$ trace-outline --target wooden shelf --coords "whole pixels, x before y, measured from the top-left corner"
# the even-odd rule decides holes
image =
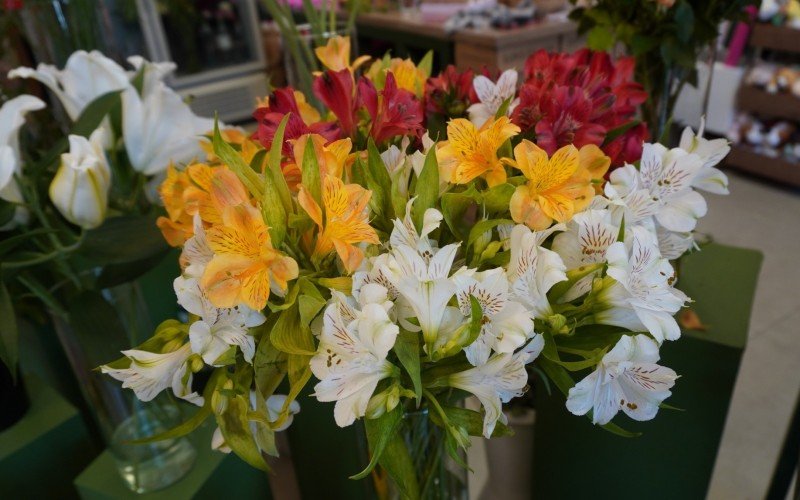
[[[787,52],[800,53],[800,30],[782,26],[777,26],[765,23],[756,23],[753,28],[753,31],[749,42],[751,46]]]
[[[795,121],[800,121],[800,98],[788,92],[771,94],[762,89],[742,83],[738,93],[738,106],[740,110],[747,111],[763,117],[783,118]]]
[[[775,158],[763,155],[746,146],[740,145],[734,145],[725,161],[726,166],[738,170],[763,177],[789,186],[800,187],[800,163],[791,162],[779,157]]]

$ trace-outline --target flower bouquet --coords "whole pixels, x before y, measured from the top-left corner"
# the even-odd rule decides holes
[[[452,463],[466,467],[462,453],[473,436],[493,437],[511,434],[502,406],[528,389],[528,365],[567,396],[567,409],[616,434],[629,435],[611,420],[620,412],[636,420],[652,419],[676,382],[675,372],[658,364],[660,344],[681,337],[674,315],[690,299],[674,287],[676,276],[669,262],[694,246],[692,231],[707,207],[699,190],[727,193],[727,178],[714,167],[728,151],[727,143],[703,139],[687,129],[679,149],[641,142],[647,130],[635,120],[637,107],[646,97],[632,80],[632,62],[585,51],[570,55],[535,53],[528,61],[519,90],[515,71],[498,78],[448,69],[430,78],[430,63],[388,58],[375,62],[360,76],[350,63],[346,40],[334,39],[316,52],[327,69],[315,77],[313,88],[324,109],[310,107],[307,97],[289,88],[276,90],[255,113],[259,129],[250,137],[233,139],[215,129],[212,154],[206,162],[171,168],[160,190],[169,218],[161,226],[181,229],[168,240],[183,247],[174,291],[190,319],[163,323],[152,338],[102,369],[147,401],[165,389],[201,407],[197,415],[166,436],[186,434],[212,416],[219,427],[213,445],[232,450],[253,466],[267,468],[263,453],[275,454],[274,434],[297,413],[296,397],[313,376],[315,398],[334,404],[335,423],[346,427],[363,418],[371,456],[370,464],[353,478],[365,478],[377,465],[392,478],[394,491],[404,498],[461,497],[466,489]],[[197,373],[211,373],[204,389],[192,382]],[[432,134],[425,124],[438,118],[444,133]],[[477,410],[465,407],[462,400],[475,397]],[[285,378],[288,395],[275,396]]]

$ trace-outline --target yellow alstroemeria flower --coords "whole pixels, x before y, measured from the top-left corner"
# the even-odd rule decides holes
[[[388,62],[388,66],[385,60],[375,62],[369,69],[366,74],[367,78],[373,81],[378,89],[382,89],[384,84],[387,72],[393,73],[398,87],[413,93],[419,99],[424,93],[427,76],[422,70],[417,67],[411,59],[392,58]]]
[[[365,55],[357,58],[352,64],[350,63],[351,45],[349,37],[334,36],[330,38],[325,46],[315,48],[315,53],[320,62],[328,69],[337,72],[347,68],[351,73],[357,70],[363,64],[371,58]]]
[[[601,180],[608,167],[608,158],[595,146],[584,146],[580,151],[572,145],[563,146],[549,158],[546,152],[528,140],[524,140],[514,148],[514,161],[507,162],[521,171],[528,180],[524,185],[518,186],[510,202],[510,212],[514,222],[526,224],[532,230],[542,230],[547,228],[555,221],[563,223],[568,221],[577,213],[587,208],[595,194],[595,190],[593,180]]]
[[[329,174],[322,177],[322,200],[324,207],[324,221],[323,211],[304,185],[300,185],[298,202],[320,229],[313,251],[314,258],[321,259],[335,250],[341,259],[348,273],[354,272],[359,266],[364,257],[363,251],[354,244],[361,243],[377,244],[380,242],[376,231],[369,224],[367,205],[371,197],[371,192],[356,184],[346,184],[338,177]]]
[[[159,193],[167,213],[167,217],[158,217],[156,223],[168,244],[175,247],[180,246],[193,235],[193,226],[192,215],[188,212],[184,197],[186,191],[193,185],[186,170],[180,171],[170,164],[167,170],[167,175],[159,188]]]
[[[215,173],[211,195],[216,205],[221,208],[221,221],[206,231],[207,242],[214,255],[204,271],[200,284],[209,299],[216,307],[229,308],[243,303],[255,310],[261,310],[266,306],[271,289],[285,292],[289,281],[296,278],[299,272],[297,264],[293,259],[273,248],[267,227],[258,209],[250,204],[248,200],[243,202],[241,195],[244,188],[232,172],[222,170]]]
[[[488,186],[493,186],[504,183],[507,177],[505,169],[496,152],[504,142],[520,132],[520,128],[510,122],[508,117],[504,116],[496,120],[490,120],[479,130],[468,119],[454,119],[449,122],[447,128],[448,142],[437,150],[437,159],[439,163],[441,176],[455,184],[465,184],[480,176],[485,176]]]

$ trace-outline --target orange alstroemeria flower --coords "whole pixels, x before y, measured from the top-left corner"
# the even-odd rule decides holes
[[[320,62],[327,68],[333,71],[340,71],[347,68],[351,73],[355,71],[363,64],[371,58],[365,55],[357,58],[352,64],[350,63],[351,45],[349,37],[334,36],[330,38],[325,46],[315,48],[315,53]]]
[[[167,176],[159,188],[159,193],[167,213],[167,217],[159,217],[156,223],[168,244],[174,247],[179,247],[193,235],[193,227],[192,214],[187,212],[184,200],[184,194],[191,185],[191,181],[186,171],[181,171],[170,165],[167,171]]]
[[[329,174],[323,176],[322,187],[322,200],[325,214],[304,185],[299,186],[298,202],[319,228],[312,256],[318,259],[323,258],[335,250],[341,259],[347,272],[352,273],[358,268],[364,257],[363,251],[354,244],[362,243],[379,244],[378,234],[369,224],[367,205],[371,197],[371,192],[356,184],[346,184],[338,177]]]
[[[489,186],[493,186],[504,183],[507,177],[503,164],[497,155],[497,151],[504,142],[520,132],[520,128],[510,122],[508,118],[504,116],[496,120],[490,120],[479,130],[468,119],[454,119],[449,122],[447,128],[448,142],[437,150],[437,158],[442,176],[450,182],[457,184],[465,184],[480,176],[484,176]]]
[[[554,222],[567,222],[577,213],[587,208],[595,194],[594,181],[601,181],[610,162],[596,146],[584,146],[580,151],[572,145],[563,146],[549,158],[546,152],[528,140],[524,140],[514,148],[514,161],[509,163],[521,171],[528,180],[526,184],[518,186],[510,202],[510,213],[515,222],[525,224],[533,230],[542,230],[547,228]]]
[[[216,307],[229,308],[242,303],[256,310],[261,310],[266,306],[271,290],[287,291],[288,281],[296,278],[299,272],[297,264],[293,259],[273,248],[268,229],[259,210],[250,204],[243,186],[232,172],[220,169],[213,177],[211,197],[214,205],[220,208],[221,221],[206,231],[207,242],[214,255],[204,271],[200,284],[209,299]]]

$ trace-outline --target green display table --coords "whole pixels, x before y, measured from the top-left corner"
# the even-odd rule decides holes
[[[681,260],[678,286],[696,301],[691,306],[709,330],[704,332],[685,331],[678,342],[667,342],[662,346],[660,363],[674,369],[680,376],[667,403],[684,411],[662,409],[653,421],[635,422],[620,413],[614,422],[628,430],[643,433],[638,438],[621,438],[594,426],[587,418],[571,416],[564,406],[564,397],[560,394],[547,395],[542,384],[537,384],[537,412],[534,445],[534,492],[537,499],[613,498],[618,499],[705,499],[747,335],[754,294],[762,257],[759,252],[713,244]]]
[[[0,434],[0,498],[57,498],[61,499],[78,498],[71,481],[96,455],[88,436],[84,423],[77,410],[56,392],[35,377],[25,377],[32,406],[21,421]]]
[[[211,436],[214,429],[213,423],[209,420],[189,437],[198,453],[194,467],[186,476],[168,488],[147,494],[137,495],[127,488],[118,474],[114,459],[107,449],[87,468],[74,480],[81,498],[88,500],[132,499],[149,500],[181,500],[193,498],[203,499],[208,498],[265,499],[271,498],[268,478],[267,474],[251,467],[232,454],[228,455],[210,450]]]

